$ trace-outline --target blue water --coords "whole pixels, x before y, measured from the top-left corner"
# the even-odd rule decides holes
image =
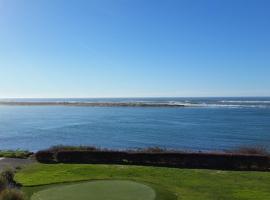
[[[149,99],[55,99],[51,100],[31,99],[26,99],[22,101],[64,101],[115,102],[130,101],[163,102],[185,104],[186,107],[102,107],[55,106],[0,106],[0,149],[26,149],[34,151],[59,144],[70,145],[92,145],[100,147],[113,148],[131,148],[155,146],[188,150],[222,150],[235,148],[241,146],[259,145],[270,148],[270,98],[154,98]]]

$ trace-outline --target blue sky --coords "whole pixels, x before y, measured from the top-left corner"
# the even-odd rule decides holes
[[[200,96],[270,96],[270,1],[265,0],[94,0],[0,0],[0,98],[13,97],[115,97]]]

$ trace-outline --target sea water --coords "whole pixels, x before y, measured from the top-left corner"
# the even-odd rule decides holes
[[[165,103],[169,105],[183,105],[183,107],[115,107],[68,106],[59,105],[43,106],[26,105],[28,106],[14,105],[11,106],[5,105],[0,106],[0,149],[25,149],[33,151],[47,148],[54,145],[87,145],[105,148],[122,149],[153,147],[173,148],[173,149],[197,151],[227,150],[245,146],[262,146],[270,149],[270,98],[254,98],[153,98],[111,99],[6,99],[3,101],[46,102],[136,102],[159,103]]]

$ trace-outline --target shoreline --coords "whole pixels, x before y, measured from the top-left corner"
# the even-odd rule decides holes
[[[13,106],[73,106],[92,107],[186,107],[185,105],[179,104],[159,103],[152,103],[132,102],[6,102],[2,101],[1,103],[0,101],[0,105]]]

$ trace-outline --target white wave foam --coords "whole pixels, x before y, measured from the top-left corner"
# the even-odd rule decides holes
[[[230,108],[266,108],[270,106],[262,105],[244,105],[228,104],[205,104],[202,106],[207,107],[222,107],[227,108],[225,107]]]
[[[270,105],[253,105],[247,104],[249,105],[237,104],[225,104],[209,103],[194,103],[180,102],[172,101],[167,104],[169,105],[177,105],[187,107],[203,107],[222,108],[265,108],[270,107]]]
[[[219,102],[224,103],[243,103],[247,104],[258,103],[266,104],[270,104],[270,101],[266,101],[254,100],[223,100]]]

